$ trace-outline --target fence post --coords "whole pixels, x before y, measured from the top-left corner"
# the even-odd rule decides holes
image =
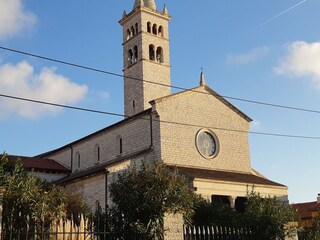
[[[165,240],[179,240],[184,239],[184,231],[183,227],[184,223],[183,216],[182,214],[166,214],[165,218],[164,219],[164,234]]]
[[[298,240],[298,233],[297,231],[298,227],[298,223],[296,222],[290,222],[286,224],[285,224],[284,228],[286,233],[285,240]]]
[[[5,190],[4,188],[0,187],[0,240],[2,240],[2,220],[3,204],[3,198]]]

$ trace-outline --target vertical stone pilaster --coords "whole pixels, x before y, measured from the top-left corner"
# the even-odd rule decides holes
[[[183,231],[183,226],[184,222],[182,214],[167,214],[164,219],[164,240],[181,240],[184,238]]]
[[[298,227],[298,223],[296,222],[290,222],[287,224],[285,224],[284,228],[285,228],[287,236],[285,236],[285,240],[298,240],[298,233],[297,231]]]
[[[230,203],[230,207],[234,209],[235,207],[235,202],[237,198],[236,196],[230,196],[229,199]]]

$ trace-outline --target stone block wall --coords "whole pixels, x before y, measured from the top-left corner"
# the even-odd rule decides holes
[[[89,208],[93,211],[95,211],[98,203],[103,209],[105,206],[105,191],[106,193],[105,184],[105,173],[100,173],[100,174],[76,181],[73,182],[66,185],[66,190],[67,190],[74,193],[79,194],[88,205]]]
[[[63,164],[69,163],[68,166],[70,167],[73,161],[72,168],[73,172],[85,170],[92,167],[115,160],[128,155],[137,153],[150,147],[151,141],[150,116],[147,113],[136,118],[127,120],[122,123],[113,125],[105,129],[93,134],[67,146],[56,152],[50,153],[42,157],[53,159]],[[122,152],[120,152],[120,138],[122,143]],[[97,156],[97,146],[99,149],[100,157]],[[79,165],[78,158],[80,158],[80,168]]]
[[[161,142],[161,156],[165,163],[181,166],[192,167],[196,167],[204,169],[210,169],[251,173],[251,168],[248,137],[249,121],[236,111],[231,108],[221,101],[215,96],[211,94],[202,87],[198,87],[194,91],[202,91],[203,93],[189,91],[170,96],[171,97],[161,99],[153,103],[153,110],[157,111],[159,115]],[[219,144],[219,153],[214,159],[207,159],[200,155],[196,147],[196,135],[200,129],[209,129],[216,134]]]

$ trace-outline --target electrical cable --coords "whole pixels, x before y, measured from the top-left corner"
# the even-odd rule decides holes
[[[149,81],[144,79],[127,76],[104,70],[99,69],[78,64],[65,61],[47,57],[42,56],[26,52],[0,46],[0,49],[12,52],[29,56],[45,60],[75,67],[96,72],[105,74],[118,77],[125,78],[137,81],[145,82],[151,84],[158,85],[166,87],[170,87],[174,89],[185,91],[189,91],[204,94],[210,95],[210,93],[203,92],[192,89],[189,89],[177,86]],[[252,100],[230,96],[220,95],[222,98],[238,101],[254,104],[272,107],[298,111],[320,114],[320,110],[296,107],[285,105],[270,103]]]
[[[195,124],[191,124],[178,122],[169,121],[153,119],[153,121],[157,121],[157,122],[176,125],[192,127],[209,128],[222,131],[225,131],[241,133],[267,136],[278,137],[294,138],[301,139],[305,139],[320,140],[320,137],[312,136],[292,135],[288,134],[270,133],[265,132],[249,131],[239,130],[235,129],[223,128],[212,126],[204,126]],[[102,111],[91,109],[59,104],[43,101],[36,100],[32,99],[13,96],[10,95],[0,94],[0,97],[8,98],[23,101],[34,103],[47,105],[64,108],[75,110],[88,112],[100,114],[116,116],[121,117],[130,117],[125,115],[117,113]],[[140,119],[148,120],[149,122],[149,118],[144,118],[140,117]]]

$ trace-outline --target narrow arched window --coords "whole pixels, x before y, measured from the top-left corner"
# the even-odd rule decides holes
[[[127,40],[131,38],[131,33],[129,29],[127,31]]]
[[[158,25],[154,24],[152,29],[152,33],[156,35],[157,35],[157,26]]]
[[[133,26],[131,28],[131,33],[132,37],[135,36],[135,30]]]
[[[151,33],[151,22],[147,22],[147,32],[150,33]]]
[[[152,45],[149,45],[149,60],[150,60],[154,61],[155,59],[155,49],[154,45],[150,44]]]
[[[163,63],[163,51],[161,47],[158,47],[156,53],[156,61],[159,63]]]
[[[128,65],[131,65],[133,62],[133,51],[130,49],[128,52]]]
[[[161,26],[159,26],[158,33],[158,35],[163,37],[163,27]]]
[[[97,145],[96,143],[94,152],[95,156],[95,160],[98,162],[100,162],[100,148],[98,144]]]
[[[134,52],[133,61],[135,64],[138,60],[138,47],[136,46],[134,46],[134,51],[133,54]]]
[[[123,152],[123,141],[121,137],[119,140],[119,151],[121,155]]]
[[[139,30],[138,29],[138,23],[136,23],[135,26],[135,32],[137,36]]]
[[[77,169],[80,169],[81,165],[81,161],[80,154],[79,152],[76,152],[76,157],[77,165]]]
[[[117,145],[115,146],[117,146],[116,149],[116,153],[117,155],[121,155],[123,152],[123,139],[121,135],[117,135],[116,138]]]
[[[133,114],[135,114],[136,110],[135,111],[136,103],[134,99],[132,102],[133,110]]]

